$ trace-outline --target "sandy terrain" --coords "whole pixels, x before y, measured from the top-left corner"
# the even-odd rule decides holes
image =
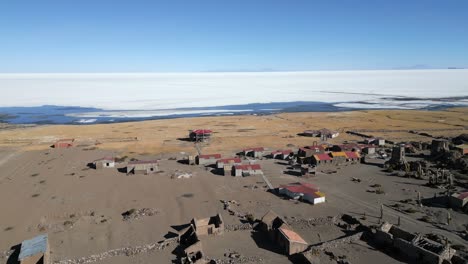
[[[24,240],[41,233],[49,233],[53,260],[58,261],[83,257],[118,248],[143,245],[162,240],[175,226],[187,223],[194,217],[206,217],[220,212],[228,225],[240,224],[239,219],[224,212],[221,200],[235,200],[239,202],[238,211],[253,213],[258,219],[271,208],[289,219],[317,219],[347,213],[359,217],[366,213],[366,222],[376,224],[381,204],[385,205],[385,220],[394,223],[401,218],[403,228],[416,232],[442,234],[458,244],[467,244],[456,232],[463,230],[463,223],[468,222],[468,215],[454,212],[451,226],[442,228],[417,220],[429,209],[434,215],[434,221],[444,223],[445,208],[419,208],[411,204],[401,205],[416,211],[404,214],[389,207],[403,199],[415,199],[418,190],[425,197],[431,197],[440,190],[423,186],[421,180],[389,176],[376,165],[352,165],[343,167],[335,174],[319,173],[315,178],[305,179],[284,173],[288,166],[274,160],[259,160],[265,174],[274,186],[297,181],[307,181],[318,185],[327,196],[327,203],[315,206],[283,199],[263,190],[264,182],[260,176],[242,178],[218,176],[199,166],[189,166],[168,158],[182,159],[185,155],[179,152],[196,153],[192,143],[181,140],[190,128],[210,128],[217,132],[210,144],[204,147],[203,152],[221,152],[228,156],[247,146],[266,146],[272,148],[283,148],[290,144],[297,146],[310,145],[314,139],[297,136],[302,130],[326,127],[342,131],[350,129],[411,129],[415,130],[467,128],[467,109],[453,109],[449,111],[368,111],[333,113],[302,113],[265,116],[243,116],[165,120],[104,125],[78,126],[46,126],[0,131],[0,206],[2,213],[0,220],[0,253]],[[261,263],[288,263],[288,258],[276,252],[261,238],[252,237],[251,231],[232,231],[220,237],[203,238],[205,254],[210,257],[221,258],[228,250],[234,250]],[[161,158],[161,174],[128,176],[115,169],[96,170],[87,168],[87,163],[105,155],[127,155],[138,159]],[[341,229],[325,224],[305,227],[301,221],[292,221],[291,225],[311,244],[332,240],[344,234]],[[358,243],[340,250],[353,263],[372,263],[377,257],[381,263],[396,263],[393,258],[366,245]],[[119,256],[105,259],[99,263],[168,263],[175,258],[171,248],[132,256]],[[133,208],[152,208],[158,211],[155,215],[124,222],[121,213]],[[68,149],[49,149],[54,139],[76,137],[78,146]],[[194,177],[189,179],[170,179],[177,170],[193,173]],[[366,192],[372,184],[381,184],[386,194]],[[388,133],[391,140],[413,135],[403,132]],[[355,136],[344,134],[333,141],[356,140]],[[443,135],[457,135],[467,130],[450,130]],[[351,177],[361,178],[361,183],[353,183]],[[136,136],[138,141],[125,141]],[[432,139],[421,136],[421,140]]]

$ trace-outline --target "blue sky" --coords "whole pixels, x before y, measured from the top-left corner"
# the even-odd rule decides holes
[[[463,0],[431,1],[375,0],[361,1],[341,0],[331,1],[223,0],[148,1],[138,0],[127,1],[113,0],[0,0],[0,72],[175,72],[198,71],[265,71],[383,69],[403,68],[415,66],[436,68],[457,67],[468,67],[468,1]]]

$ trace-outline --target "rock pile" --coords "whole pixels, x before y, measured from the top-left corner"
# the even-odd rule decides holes
[[[126,221],[132,220],[139,219],[146,216],[152,216],[158,213],[159,213],[159,211],[155,209],[151,208],[143,208],[141,209],[131,209],[123,213],[122,214],[123,220]]]

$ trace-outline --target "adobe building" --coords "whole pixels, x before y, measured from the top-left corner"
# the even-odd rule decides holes
[[[152,160],[148,161],[133,161],[129,162],[126,169],[127,169],[127,174],[150,174],[155,173],[160,170],[159,169],[159,161],[157,160]]]
[[[298,234],[292,230],[282,226],[278,229],[279,233],[278,240],[278,244],[286,255],[291,255],[302,252],[308,248],[308,243]]]
[[[219,213],[216,215],[211,217],[200,219],[192,218],[191,223],[195,230],[197,236],[208,235],[220,235],[224,234],[224,228],[225,230],[224,222],[222,217]]]
[[[468,155],[468,144],[463,144],[461,145],[454,146],[456,147],[454,148],[458,151],[463,155]]]
[[[217,160],[221,158],[221,154],[207,154],[203,155],[198,155],[196,158],[196,163],[199,165],[212,165],[216,164]]]
[[[398,227],[388,223],[383,223],[376,231],[374,238],[377,243],[386,247],[392,247],[402,254],[404,256],[418,263],[431,264],[435,263],[440,264],[444,262],[451,263],[450,260],[456,252],[456,250],[447,245],[443,245],[437,242],[418,234],[412,234]]]
[[[235,165],[234,168],[234,173],[233,171],[234,176],[239,177],[243,177],[255,175],[261,175],[264,173],[263,172],[260,165],[258,164],[244,164],[240,165]]]
[[[362,147],[357,144],[353,143],[346,143],[348,144],[334,145],[330,148],[330,151],[337,152],[343,152],[348,151],[357,152],[361,152]]]
[[[311,157],[311,164],[317,167],[325,165],[330,165],[333,163],[333,159],[330,155],[326,153],[321,153],[323,154],[316,154]]]
[[[191,141],[198,142],[203,142],[208,141],[211,137],[213,132],[211,131],[213,130],[203,129],[197,129],[195,130],[190,130],[189,133],[189,138]]]
[[[359,162],[361,157],[359,153],[358,152],[354,152],[346,151],[345,153],[346,157],[346,161],[349,162]]]
[[[242,160],[239,158],[223,158],[225,159],[221,159],[217,160],[216,165],[217,168],[219,169],[223,169],[225,165],[228,165],[233,166],[242,164]]]
[[[55,149],[62,148],[68,148],[73,147],[73,146],[75,139],[60,139],[54,143],[53,148],[57,148]]]
[[[271,151],[270,157],[274,159],[279,159],[284,160],[293,157],[294,154],[292,150],[277,150],[272,152]]]
[[[50,252],[47,234],[43,234],[35,237],[29,240],[26,240],[21,243],[21,247],[20,252],[18,258],[18,262],[21,264],[50,264]]]
[[[432,156],[436,156],[441,154],[449,152],[449,141],[444,139],[434,139],[432,140],[431,149],[431,154]]]
[[[306,130],[301,134],[302,136],[313,137],[321,137],[322,140],[325,140],[338,137],[339,136],[339,132],[330,130],[325,128],[317,130]]]
[[[261,147],[257,147],[253,148],[248,148],[243,150],[242,153],[243,155],[247,157],[247,156],[255,158],[262,158],[265,153],[265,148]]]
[[[342,164],[346,162],[347,161],[347,157],[345,152],[341,151],[336,151],[338,152],[331,152],[330,155],[331,156],[333,160],[333,164]]]
[[[103,158],[93,161],[93,167],[96,169],[110,168],[114,168],[115,166],[115,159],[112,157],[103,157]]]

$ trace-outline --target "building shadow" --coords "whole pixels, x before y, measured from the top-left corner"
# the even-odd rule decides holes
[[[9,257],[6,263],[7,264],[20,264],[20,263],[18,259],[20,252],[21,248],[21,244],[18,244],[10,248],[13,252]],[[40,262],[38,263],[42,263],[44,262]]]
[[[258,248],[260,248],[279,254],[283,254],[283,253],[280,248],[273,243],[269,238],[267,235],[262,232],[258,231],[252,231],[251,234],[252,239],[253,239],[256,244]]]
[[[86,166],[91,169],[96,169],[96,167],[94,163],[90,162],[89,164],[88,162]]]
[[[192,139],[188,138],[177,138],[177,140],[187,142],[194,142]]]
[[[423,205],[428,207],[443,208],[449,208],[449,200],[447,196],[439,196],[435,197],[427,198],[421,200],[421,201]]]
[[[120,167],[122,168],[117,168],[117,170],[118,172],[127,174],[127,167]]]
[[[302,176],[302,173],[299,171],[291,170],[288,170],[284,171],[284,175],[285,174],[293,176],[300,177]]]
[[[177,163],[187,165],[189,165],[189,160],[187,159],[180,159],[182,160],[177,160]]]

